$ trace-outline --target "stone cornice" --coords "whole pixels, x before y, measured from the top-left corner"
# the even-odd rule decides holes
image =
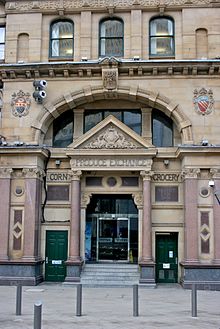
[[[130,60],[119,60],[117,64],[118,72],[118,78],[130,78],[138,77],[138,79],[152,77],[183,77],[212,76],[220,77],[220,59],[206,60],[134,60]],[[12,64],[0,64],[0,79],[5,80],[27,80],[43,78],[56,79],[95,79],[102,79],[102,70],[104,66],[103,62],[99,60],[95,61],[67,62],[52,62]]]
[[[34,148],[26,147],[22,147],[18,146],[20,147],[0,147],[0,155],[3,156],[17,156],[21,154],[24,156],[26,155],[30,155],[32,156],[34,155],[39,156],[39,155],[43,156],[47,158],[49,154],[49,152],[47,149],[39,147]]]
[[[108,12],[110,10],[114,12],[136,9],[148,10],[157,10],[159,14],[159,8],[162,7],[163,8],[174,9],[198,7],[220,7],[220,0],[73,0],[46,0],[32,1],[18,0],[16,1],[6,0],[5,8],[7,13],[14,12],[29,12],[60,13],[62,14],[67,13],[71,13],[88,10],[93,11],[104,11]]]

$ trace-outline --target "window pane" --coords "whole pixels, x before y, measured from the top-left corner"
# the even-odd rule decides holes
[[[105,111],[104,114],[105,119],[107,116],[112,115],[118,119],[118,120],[122,121],[122,112],[120,111]]]
[[[59,46],[60,44],[59,51],[59,56],[72,56],[73,52],[73,43],[72,39],[63,39],[65,40],[60,40]]]
[[[157,146],[158,147],[168,147],[173,145],[173,127],[172,120],[164,115],[164,114],[159,112],[155,110],[153,114],[153,145]]]
[[[161,19],[154,19],[151,23],[151,36],[172,35],[173,35],[173,23],[171,20],[165,19],[159,18]]]
[[[72,38],[73,36],[73,24],[69,22],[60,22],[53,24],[52,31],[52,37],[53,39],[58,38]]]
[[[4,59],[5,45],[1,44],[0,45],[0,60],[3,60]]]
[[[65,147],[72,143],[73,139],[73,116],[72,111],[68,111],[56,119],[53,124],[53,146],[56,147]]]
[[[140,135],[141,133],[141,113],[128,111],[125,111],[124,114],[124,123],[129,127],[135,131],[136,133]]]
[[[47,188],[47,197],[48,201],[69,201],[69,186],[67,185],[49,185]]]
[[[4,27],[0,27],[0,43],[4,43],[5,41],[5,28]]]
[[[123,37],[123,24],[121,22],[112,20],[108,20],[108,21],[103,22],[101,26],[101,37]]]
[[[156,186],[155,189],[155,201],[160,202],[178,202],[178,186]]]
[[[151,40],[151,49],[150,51],[152,55],[173,55],[173,48],[174,50],[173,43],[173,39],[169,37],[152,37]]]
[[[105,39],[105,51],[104,55],[107,56],[122,56],[123,54],[123,43],[122,39],[117,39],[113,38],[115,39]]]
[[[86,113],[85,116],[85,130],[84,128],[85,132],[86,132],[95,126],[101,121],[103,117],[102,112],[95,112],[93,113],[89,112],[91,113]]]

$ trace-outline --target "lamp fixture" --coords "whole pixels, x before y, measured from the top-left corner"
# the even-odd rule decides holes
[[[214,195],[219,205],[220,205],[220,190],[215,190],[214,193]],[[214,180],[210,180],[208,184],[209,184],[209,187],[214,188],[215,184]]]
[[[55,165],[58,166],[60,166],[61,162],[61,160],[57,159],[55,161]]]

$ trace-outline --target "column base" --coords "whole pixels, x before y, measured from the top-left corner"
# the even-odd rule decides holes
[[[207,264],[196,262],[197,263],[182,262],[184,263],[180,263],[182,273],[180,281],[181,285],[186,289],[190,289],[192,286],[192,284],[196,284],[198,289],[205,290],[220,290],[220,264],[209,263]]]
[[[83,262],[80,258],[75,260],[70,259],[66,261],[66,266],[67,274],[65,280],[65,282],[80,282],[80,278],[82,267]]]
[[[140,269],[140,276],[139,283],[146,284],[155,284],[155,263],[151,260],[146,260],[142,259],[139,263]]]
[[[32,286],[37,285],[43,281],[43,260],[37,261],[27,262],[29,261],[22,261],[18,260],[14,261],[10,260],[11,261],[0,261],[0,285],[16,285],[19,283],[23,285]]]

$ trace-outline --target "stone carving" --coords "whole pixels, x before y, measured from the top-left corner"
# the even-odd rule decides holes
[[[81,206],[82,208],[86,208],[90,201],[90,199],[92,195],[93,194],[85,193],[81,193]]]
[[[31,100],[30,95],[29,93],[25,93],[21,90],[17,93],[13,93],[12,96],[11,107],[12,105],[12,112],[14,116],[19,116],[17,117],[25,116],[29,113],[29,109],[31,104]]]
[[[102,69],[102,74],[103,86],[105,89],[112,90],[117,88],[118,80],[118,69]]]
[[[0,178],[11,178],[11,175],[13,171],[13,169],[9,168],[0,168]]]
[[[159,6],[167,6],[165,7],[174,6],[182,6],[180,5],[189,6],[204,5],[209,4],[213,2],[213,0],[190,0],[192,1],[186,0],[139,0],[138,2],[134,0],[73,0],[75,1],[69,0],[42,0],[40,1],[16,1],[6,2],[6,10],[12,11],[13,10],[27,11],[36,9],[45,10],[58,10],[62,8],[66,9],[70,9],[87,7],[96,8],[94,9],[102,8],[106,8],[110,6],[117,7],[125,8],[138,5],[146,7]]]
[[[143,193],[137,192],[139,193],[132,194],[132,196],[134,200],[135,205],[139,208],[143,207]]]
[[[140,174],[142,176],[143,180],[147,180],[151,181],[152,178],[154,174],[154,172],[150,170],[144,170],[146,171],[141,171]]]
[[[187,178],[190,179],[197,179],[199,174],[200,174],[200,169],[198,168],[186,168],[182,171],[181,176],[182,179],[186,178],[185,179]]]
[[[24,177],[27,178],[37,178],[41,179],[45,176],[45,172],[41,169],[37,168],[23,168],[22,172]]]
[[[127,140],[123,134],[119,132],[116,128],[111,125],[110,126],[110,127],[105,130],[104,133],[101,134],[96,137],[95,140],[86,145],[85,148],[92,149],[134,149],[139,148],[131,141]]]
[[[214,104],[213,93],[211,89],[208,90],[204,88],[202,88],[199,90],[195,89],[194,92],[194,96],[193,100],[194,104],[194,107],[197,113],[204,115],[208,114],[212,112],[213,104]]]
[[[80,180],[81,174],[82,176],[82,171],[80,170],[71,170],[73,171],[69,171],[69,175],[71,176],[71,180]],[[71,162],[72,164],[72,161]]]
[[[4,145],[6,143],[7,145],[6,138],[2,135],[0,133],[0,145]]]

